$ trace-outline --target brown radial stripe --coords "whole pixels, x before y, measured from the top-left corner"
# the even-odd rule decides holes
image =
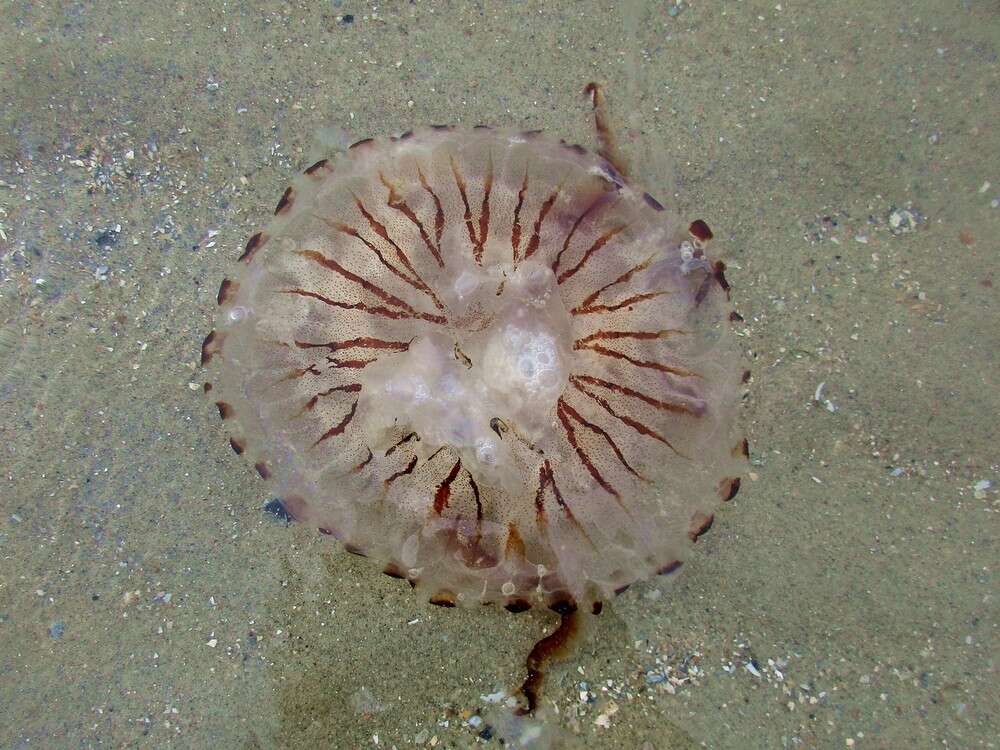
[[[416,432],[410,432],[404,436],[386,450],[384,457],[388,457],[394,453],[398,449],[412,440],[419,439]]]
[[[608,414],[634,429],[641,434],[663,443],[675,453],[680,455],[674,446],[663,436],[648,426],[629,416],[620,414],[613,409],[607,400],[585,388],[580,381],[579,376],[571,375],[570,382],[578,390],[600,405]]]
[[[611,282],[601,287],[586,297],[580,305],[571,311],[574,314],[581,312],[587,311],[600,296],[604,292],[612,287],[629,281],[635,274],[644,270],[651,264],[652,256],[627,271]],[[655,294],[661,294],[665,292],[658,292]]]
[[[451,484],[456,479],[461,468],[461,461],[458,459],[442,483],[437,486],[435,493],[433,507],[436,514],[440,515],[448,505],[448,501],[451,493]]]
[[[257,462],[254,467],[262,479],[266,480],[270,478],[271,472],[267,465],[263,462]]]
[[[333,271],[344,278],[355,283],[387,303],[400,308],[412,314],[417,313],[408,303],[386,291],[377,285],[341,266],[337,261],[327,257],[318,251],[308,250],[296,251],[298,255],[307,258],[323,267]],[[344,228],[351,234],[358,236],[356,232],[349,228]],[[377,255],[381,256],[376,249]],[[383,259],[383,263],[388,266]]]
[[[387,200],[387,205],[405,216],[417,229],[425,245],[431,253],[440,267],[445,266],[440,253],[440,231],[438,231],[438,240],[437,245],[432,241],[421,220],[407,203],[396,191],[395,186],[386,179],[384,175],[379,173],[380,180],[389,192]]]
[[[441,201],[432,188],[422,171],[418,165],[417,170],[419,179],[423,188],[431,197],[435,204],[435,244],[439,249],[443,232],[445,223],[445,217]]]
[[[356,310],[375,316],[383,317],[397,320],[402,319],[418,319],[438,324],[445,324],[447,321],[445,317],[418,312],[392,309],[378,306],[371,306],[364,303],[349,303],[333,300],[317,293],[299,289],[286,289],[278,293],[293,294],[315,299],[327,305],[341,309]]]
[[[419,277],[412,277],[389,262],[379,249],[356,229],[341,222],[331,221],[321,217],[323,221],[339,231],[361,241],[370,251],[374,253],[382,265],[394,275],[415,289],[431,296],[440,310],[440,303],[427,286]],[[398,253],[402,253],[391,240],[387,240],[397,249]],[[408,260],[403,264],[410,268]],[[312,251],[299,251],[303,253]]]
[[[543,528],[546,522],[544,503],[544,494],[546,487],[550,487],[557,504],[567,517],[577,528],[585,539],[590,540],[565,501],[555,481],[554,473],[550,463],[546,458],[539,468],[539,484],[536,494],[535,502],[536,512],[536,519]]]
[[[242,455],[245,450],[245,443],[240,439],[234,437],[229,439],[230,445],[233,451],[238,455]]]
[[[531,609],[531,603],[523,598],[516,598],[508,601],[503,607],[509,612],[517,614]]]
[[[514,266],[519,262],[519,252],[522,228],[520,222],[520,214],[524,201],[528,186],[528,173],[526,169],[524,176],[522,185],[518,193],[518,198],[514,213],[513,224],[511,232],[512,260]]]
[[[536,251],[539,246],[541,228],[544,221],[558,197],[562,187],[556,187],[554,191],[550,194],[542,204],[533,226],[532,235],[525,250],[524,259],[530,258]]]
[[[450,163],[453,175],[463,203],[464,211],[463,216],[470,242],[473,247],[473,258],[478,265],[482,265],[482,255],[488,229],[490,213],[489,208],[489,203],[493,180],[493,170],[492,157],[490,157],[489,165],[484,184],[484,196],[479,219],[479,231],[477,235],[468,196],[467,184],[453,157],[450,157]]]
[[[396,472],[393,474],[383,482],[384,487],[387,489],[392,482],[401,477],[412,473],[418,461],[417,457],[413,456],[405,468]]]
[[[280,379],[277,383],[283,383],[287,381],[301,378],[308,374],[317,376],[323,375],[314,364],[310,364],[306,367],[302,368],[295,368],[289,372],[286,376]]]
[[[358,464],[352,468],[351,473],[358,473],[373,460],[373,454],[369,447],[367,449],[368,454],[365,459]]]
[[[312,448],[329,438],[343,433],[346,428],[353,418],[356,412],[358,403],[355,399],[347,415],[336,425],[327,430],[319,439],[314,442]]]
[[[225,420],[231,418],[234,413],[233,407],[227,403],[222,401],[218,401],[214,403],[217,406],[221,420]]]
[[[251,236],[247,242],[243,254],[237,259],[240,262],[250,263],[258,249],[267,241],[268,237],[264,232],[258,232]]]
[[[639,391],[588,375],[571,375],[570,380],[576,379],[582,382],[601,387],[619,394],[636,398],[654,407],[668,412],[686,414],[693,416],[701,416],[701,412],[683,404],[658,400]]]
[[[587,536],[573,514],[563,497],[556,482],[556,478],[548,459],[545,459],[538,468],[538,489],[535,493],[535,515],[540,523],[545,524],[545,487],[552,487],[552,495],[555,499],[557,504],[567,516],[577,527],[583,535]]]
[[[479,224],[479,233],[476,246],[474,250],[474,254],[477,264],[481,264],[485,244],[488,238],[490,218],[490,198],[494,179],[492,154],[489,155],[488,168],[484,183],[484,194],[483,201],[481,206]]]
[[[305,412],[313,409],[320,398],[330,395],[336,392],[341,392],[356,393],[362,391],[362,386],[359,382],[331,387],[316,394],[309,399],[304,406],[302,411]]]
[[[622,465],[627,471],[637,478],[644,481],[649,481],[641,475],[628,463],[620,449],[611,436],[601,427],[587,420],[578,412],[564,400],[560,399],[559,404],[576,422],[593,432],[603,437]]]
[[[355,142],[351,144],[348,148],[348,150],[352,150],[372,145],[374,142],[374,138],[368,137]]]
[[[370,349],[385,349],[397,351],[406,351],[409,347],[409,342],[388,341],[369,337],[359,337],[352,339],[318,343],[294,341],[295,346],[302,349],[317,348],[328,348],[331,352],[343,349],[357,348]]]
[[[664,329],[657,331],[612,331],[600,330],[590,335],[576,341],[574,345],[574,349],[584,348],[591,342],[597,340],[633,339],[640,340],[654,340],[663,338],[667,338],[678,335],[685,335],[689,332],[678,329]]]
[[[595,210],[606,205],[608,201],[606,193],[602,193],[588,205],[586,209],[577,217],[570,229],[551,267],[554,274],[558,273],[559,268],[563,254],[567,251],[569,245],[572,238],[582,222]]]
[[[602,356],[625,361],[634,366],[658,371],[683,377],[701,377],[696,373],[680,368],[653,361],[636,359],[622,352],[594,343],[582,345],[574,345],[574,350],[587,350],[592,351]]]
[[[343,360],[332,357],[325,358],[329,364],[330,369],[363,369],[369,365],[378,361],[377,358],[367,359],[357,359]]]
[[[395,271],[393,267],[387,265],[391,271],[415,288],[428,295],[439,310],[445,309],[432,289],[422,279],[401,247],[393,240],[385,226],[375,218],[373,214],[367,210],[362,201],[355,196],[355,204],[366,220],[372,230],[395,250],[397,259],[402,263],[410,275]],[[360,239],[370,248],[376,250],[373,246],[362,238],[355,230],[351,230],[351,234]]]
[[[631,296],[617,303],[610,305],[590,305],[577,307],[570,311],[574,315],[589,314],[597,314],[613,312],[640,302],[656,298],[670,292],[658,291],[657,292],[645,293]]]
[[[560,284],[574,275],[589,261],[592,256],[603,248],[609,241],[626,228],[626,225],[617,225],[603,234],[594,241],[591,246],[584,254],[578,263],[572,268],[559,274],[556,282]]]
[[[565,402],[560,398],[557,404],[557,416],[561,423],[568,442],[594,480],[607,492],[620,501],[620,494],[603,476],[591,460],[588,453],[580,446],[576,436],[575,429],[570,422]]]

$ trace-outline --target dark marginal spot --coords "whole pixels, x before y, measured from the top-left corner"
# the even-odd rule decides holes
[[[367,557],[368,555],[359,546],[349,543],[344,542],[344,550],[353,555],[361,557]]]
[[[576,603],[570,598],[561,598],[550,604],[550,609],[561,615],[567,615],[576,611],[577,607]]]
[[[561,145],[570,151],[578,155],[587,155],[587,149],[579,144],[570,144],[564,141],[560,141]]]
[[[304,171],[304,175],[311,176],[316,172],[321,169],[327,166],[329,160],[325,159],[321,159],[309,167]]]
[[[748,369],[743,372],[742,379],[741,379],[744,384],[749,382],[751,378],[751,371]]]
[[[730,322],[744,322],[745,319],[736,311],[730,311],[729,318]]]
[[[221,282],[217,296],[217,303],[222,306],[229,298],[235,290],[233,287],[233,282],[227,278]]]
[[[643,196],[646,203],[654,209],[658,211],[663,211],[665,207],[661,204],[647,192]]]
[[[720,286],[726,293],[728,298],[731,287],[727,280],[725,279],[724,272],[726,268],[725,262],[718,261],[713,264],[713,276]]]
[[[413,132],[412,130],[408,130],[399,136],[399,140],[405,140],[409,139],[413,136]]]
[[[233,407],[229,404],[223,401],[219,401],[215,403],[219,411],[220,418],[224,420],[232,417],[234,412]]]
[[[201,364],[204,365],[208,363],[214,355],[218,353],[221,349],[222,339],[218,336],[217,332],[213,330],[207,335],[203,341],[201,349]]]
[[[527,600],[521,599],[516,599],[508,602],[505,606],[506,610],[512,613],[520,613],[531,609],[531,604]]]
[[[234,452],[238,455],[242,455],[245,450],[245,443],[237,438],[230,438],[230,445]]]
[[[344,25],[348,25],[352,24],[355,20],[353,14],[346,14],[341,17],[341,23]]]
[[[736,447],[734,450],[734,454],[743,455],[745,458],[749,458],[749,446],[748,439],[744,438]]]
[[[257,462],[254,467],[263,480],[269,479],[271,475],[271,471],[264,462]]]
[[[350,150],[371,145],[374,141],[374,139],[370,137],[358,141],[350,145],[348,148]]]
[[[435,594],[429,599],[429,603],[438,606],[450,608],[456,606],[456,600],[454,594],[448,591],[440,591]]]
[[[336,536],[332,529],[323,527],[319,527],[318,530],[320,534],[328,536]]]
[[[407,578],[407,574],[399,566],[394,563],[389,563],[383,570],[384,574],[392,578],[405,580]]]
[[[600,601],[595,601],[592,605],[592,615],[599,615],[603,610],[603,603]]]
[[[454,126],[450,125],[436,124],[438,125],[430,125],[431,129],[444,132],[452,130]]]
[[[478,130],[493,130],[492,126],[483,124],[477,124],[479,125],[475,125],[473,129]]]
[[[711,527],[714,521],[714,516],[711,514],[706,514],[699,511],[694,514],[691,518],[688,533],[689,539],[693,542],[697,542],[698,538],[708,531]]]
[[[286,508],[281,499],[276,498],[266,502],[262,507],[265,512],[271,515],[275,518],[288,524],[296,520]]]
[[[211,382],[205,382],[203,386],[203,390],[205,394],[210,393],[213,387]]]
[[[724,503],[730,501],[739,491],[741,484],[740,478],[730,478],[732,479],[723,480],[720,484],[720,495]],[[748,452],[748,445],[746,449]]]
[[[274,214],[278,215],[284,212],[290,208],[293,202],[294,196],[293,188],[290,185],[285,191],[275,207]]]
[[[239,257],[238,261],[242,262],[251,263],[254,253],[267,241],[267,236],[262,232],[258,232],[250,237],[245,246],[243,254]]]
[[[690,234],[703,243],[713,239],[713,233],[705,221],[701,219],[693,221],[689,226],[689,230]]]
[[[629,589],[632,584],[631,583],[625,584],[616,588],[613,592],[617,595],[620,595]]]
[[[678,560],[673,560],[660,567],[657,571],[657,575],[666,575],[671,574],[678,570],[681,566],[682,562]]]

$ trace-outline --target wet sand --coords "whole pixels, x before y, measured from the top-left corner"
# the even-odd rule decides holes
[[[500,747],[500,737],[529,747],[734,748],[991,748],[1000,732],[996,580],[1000,454],[997,449],[1000,211],[1000,17],[993,2],[714,3],[496,3],[266,3],[226,8],[217,3],[6,4],[0,13],[0,599],[0,744],[4,747]],[[268,489],[230,450],[215,413],[200,391],[199,346],[210,326],[219,282],[249,235],[261,227],[291,176],[310,163],[318,148],[438,122],[543,128],[574,142],[593,143],[581,89],[590,79],[604,82],[622,146],[637,178],[681,216],[708,220],[746,326],[740,331],[753,376],[745,409],[754,472],[704,537],[677,582],[634,585],[593,621],[581,651],[551,672],[540,722],[513,722],[496,703],[523,678],[524,656],[556,618],[434,608],[328,539],[264,513]]]

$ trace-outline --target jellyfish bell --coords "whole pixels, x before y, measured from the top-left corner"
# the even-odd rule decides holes
[[[576,627],[577,611],[600,611],[601,603],[635,581],[677,571],[693,541],[710,527],[716,506],[736,494],[748,451],[736,428],[742,369],[729,327],[733,314],[723,265],[706,253],[711,232],[703,221],[685,224],[629,180],[612,142],[598,88],[588,86],[600,143],[596,153],[542,135],[489,129],[433,128],[358,142],[335,161],[323,160],[306,169],[281,196],[270,224],[249,239],[235,271],[220,287],[217,325],[203,343],[203,361],[215,373],[209,391],[231,432],[231,443],[284,498],[287,511],[409,581],[432,602],[448,606],[495,602],[517,613],[538,604],[559,611],[563,624],[529,656],[525,696],[531,709],[544,662]]]

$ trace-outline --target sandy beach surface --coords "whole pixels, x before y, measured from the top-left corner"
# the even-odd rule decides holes
[[[0,748],[462,748],[466,747],[707,748],[995,748],[1000,734],[998,613],[1000,265],[1000,10],[993,0],[890,2],[386,2],[4,2],[0,14]],[[753,466],[737,499],[726,505],[673,586],[659,580],[631,587],[592,622],[580,651],[552,669],[538,719],[512,718],[502,702],[523,678],[525,654],[555,621],[549,614],[436,608],[325,537],[266,513],[267,487],[233,452],[200,383],[199,346],[211,326],[218,284],[293,176],[325,149],[431,122],[541,128],[573,142],[594,143],[582,87],[603,82],[620,142],[636,179],[683,217],[708,220],[745,324],[738,331],[753,375],[744,410]]]

